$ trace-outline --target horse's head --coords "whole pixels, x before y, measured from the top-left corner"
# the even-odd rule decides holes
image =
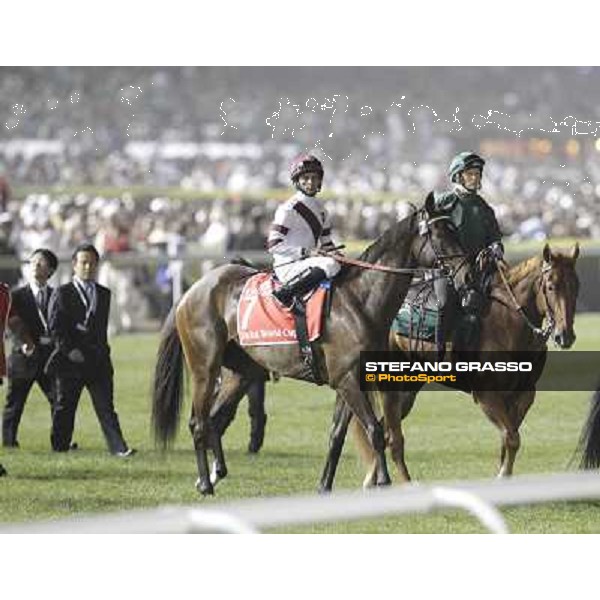
[[[564,254],[552,251],[548,243],[544,247],[540,288],[538,294],[538,302],[548,320],[553,326],[553,332],[554,342],[563,349],[570,348],[575,341],[576,337],[573,326],[577,297],[579,289],[579,280],[576,272],[575,265],[579,252],[579,245],[575,244],[570,253]]]
[[[452,282],[456,290],[460,289],[466,284],[468,275],[471,269],[467,254],[459,241],[458,232],[449,214],[435,210],[434,193],[430,192],[427,197],[424,206],[417,211],[418,234],[413,241],[412,252],[418,264],[425,267],[432,267],[441,270],[445,281],[446,278]]]

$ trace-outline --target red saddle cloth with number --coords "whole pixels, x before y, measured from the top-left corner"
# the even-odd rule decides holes
[[[7,322],[11,305],[11,296],[9,287],[4,283],[0,283],[0,363],[0,377],[6,376],[6,362],[4,340]]]
[[[241,346],[289,344],[297,344],[294,316],[290,310],[284,308],[272,295],[273,289],[278,289],[280,285],[273,277],[271,273],[261,273],[249,277],[242,291],[237,313],[237,325],[239,338]],[[310,297],[305,302],[307,310],[307,324],[309,341],[313,341],[319,338],[322,333],[323,314],[327,290],[323,287],[319,287],[310,293]]]

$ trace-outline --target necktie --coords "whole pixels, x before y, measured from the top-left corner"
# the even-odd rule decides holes
[[[45,314],[46,302],[46,297],[45,290],[44,288],[40,288],[37,293],[36,301],[40,311],[44,314]]]
[[[93,305],[94,285],[92,282],[85,282],[85,291],[88,303],[88,307]]]

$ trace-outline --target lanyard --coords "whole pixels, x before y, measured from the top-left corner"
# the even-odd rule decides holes
[[[83,326],[87,328],[91,314],[95,311],[96,307],[96,299],[97,297],[95,293],[92,294],[92,300],[90,301],[87,296],[83,287],[76,279],[73,282],[82,302],[82,303],[86,310],[86,314]]]
[[[37,296],[42,289],[42,288],[38,288],[37,294],[34,294],[34,301],[39,318],[43,326],[45,334],[48,334],[48,327],[47,320],[38,302]],[[43,293],[44,297],[46,297],[48,293],[47,287]],[[33,294],[33,288],[32,291]],[[47,302],[46,305],[47,307]]]

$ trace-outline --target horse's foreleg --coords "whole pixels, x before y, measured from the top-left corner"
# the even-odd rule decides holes
[[[505,394],[501,392],[473,392],[486,416],[494,423],[499,430],[501,435],[501,443],[500,464],[497,475],[499,477],[506,477],[512,474],[513,467],[515,458],[520,446],[520,436],[517,428],[515,428],[508,412],[505,400]]]
[[[264,442],[265,428],[267,417],[265,410],[265,380],[257,380],[250,385],[246,393],[248,398],[248,413],[250,420],[250,439],[248,445],[248,452],[253,454],[258,453]]]
[[[397,467],[400,478],[404,482],[409,482],[411,479],[405,460],[404,446],[405,442],[402,427],[402,420],[411,410],[417,392],[395,392],[388,392],[384,394],[383,407],[384,421],[386,429],[386,435],[392,458]]]
[[[214,459],[210,476],[211,482],[214,485],[227,476],[227,468],[222,443],[223,433],[234,417],[238,404],[248,388],[249,382],[245,380],[237,373],[223,370],[223,377],[220,389],[211,412],[208,428]]]
[[[391,482],[387,466],[385,455],[385,442],[382,424],[377,420],[367,394],[360,390],[358,378],[353,373],[349,373],[337,389],[365,430],[371,445],[376,455],[377,467],[376,485],[389,485]]]
[[[362,485],[365,489],[370,488],[376,485],[377,473],[377,459],[366,433],[359,421],[354,418],[351,421],[351,433],[360,456],[367,469]]]
[[[318,490],[322,493],[331,491],[337,467],[344,443],[348,427],[352,414],[348,406],[338,393],[336,400],[330,433],[328,454]]]
[[[236,414],[241,395],[236,403],[234,400],[235,396],[235,392],[239,387],[241,383],[241,375],[226,368],[221,368],[221,380],[219,388],[213,403],[210,415],[211,425],[219,436],[223,436],[225,432],[234,419]]]
[[[520,448],[520,436],[519,429],[522,422],[533,403],[536,392],[534,390],[516,392],[511,395],[508,401],[508,414],[511,425],[511,429],[514,433],[508,437],[506,444],[506,455],[504,475],[509,476],[513,474],[513,469],[517,454]]]

